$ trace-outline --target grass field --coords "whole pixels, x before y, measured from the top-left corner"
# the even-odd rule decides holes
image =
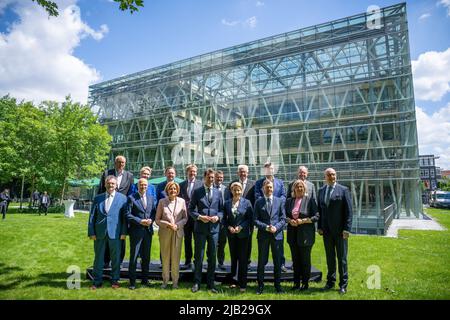
[[[348,293],[341,297],[336,290],[325,292],[319,290],[325,283],[312,283],[307,293],[290,293],[291,282],[284,282],[283,286],[287,293],[277,296],[269,282],[262,297],[255,294],[256,282],[249,282],[247,293],[243,294],[224,285],[219,287],[222,292],[215,295],[207,292],[204,285],[196,295],[190,292],[191,283],[180,283],[180,290],[163,290],[159,288],[161,282],[155,280],[153,288],[139,288],[133,291],[127,290],[127,282],[123,280],[121,289],[113,290],[107,286],[94,292],[89,290],[90,281],[85,279],[85,270],[93,263],[93,244],[87,237],[87,214],[77,213],[75,219],[67,219],[61,214],[50,214],[46,216],[15,213],[8,214],[6,220],[0,221],[1,248],[0,253],[0,299],[172,299],[231,299],[235,300],[278,299],[284,300],[325,299],[450,299],[450,210],[427,209],[427,213],[448,229],[444,231],[423,231],[401,230],[398,238],[388,238],[373,236],[351,235],[349,242],[349,282]],[[70,290],[66,288],[67,268],[72,265],[79,266],[82,274],[81,289]],[[313,265],[326,274],[326,263],[323,244],[320,236],[317,236],[312,259]],[[367,282],[372,273],[368,272],[369,266],[379,266],[381,273],[381,285],[379,289],[368,289]],[[152,248],[152,259],[158,259],[159,245],[158,237],[155,233]],[[286,243],[285,251],[287,260],[290,260],[290,251]],[[256,261],[257,252],[255,244],[251,260]]]

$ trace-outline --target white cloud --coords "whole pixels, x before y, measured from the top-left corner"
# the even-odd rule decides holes
[[[255,28],[257,23],[257,18],[254,16],[251,17],[247,19],[246,20],[244,24],[244,25],[249,27],[251,28]]]
[[[13,24],[6,33],[0,33],[0,92],[0,96],[8,94],[19,99],[31,100],[37,103],[43,100],[52,100],[63,101],[66,95],[71,94],[73,100],[86,103],[88,95],[88,86],[101,80],[99,72],[72,54],[75,48],[80,45],[80,41],[88,36],[100,41],[108,31],[107,25],[102,25],[99,30],[95,30],[81,20],[79,7],[75,5],[77,0],[61,0],[57,1],[60,13],[58,17],[49,17],[45,10],[32,1],[16,1],[14,4],[13,10],[18,14],[19,20]]]
[[[444,107],[430,116],[420,107],[416,107],[416,115],[418,132],[419,150],[419,154],[433,154],[441,157],[437,161],[437,165],[444,169],[450,169],[450,102]]]
[[[226,19],[222,19],[221,22],[223,24],[227,26],[229,26],[233,27],[239,24],[241,22],[237,21],[227,21]]]
[[[225,20],[227,19],[222,19],[221,22],[223,25],[231,27],[235,27],[239,25],[243,26],[244,27],[248,27],[252,29],[256,27],[257,23],[257,19],[256,16],[252,16],[244,21],[237,20],[231,21]]]
[[[256,4],[257,7],[260,7],[265,5],[265,3],[261,1],[257,1]]]
[[[412,62],[412,70],[414,79],[415,97],[420,100],[424,100],[439,101],[446,93],[450,92],[450,47],[445,51],[441,52],[431,51],[421,54],[417,60]]]
[[[432,16],[431,15],[430,13],[424,13],[426,14],[422,14],[419,18],[419,20],[424,20]]]
[[[447,16],[449,16],[450,18],[450,0],[440,0],[438,3],[438,5],[441,5],[447,8]]]

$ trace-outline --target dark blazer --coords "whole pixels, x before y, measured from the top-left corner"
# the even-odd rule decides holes
[[[213,187],[212,186],[213,192],[211,203],[208,200],[205,187],[201,187],[193,191],[192,198],[189,205],[189,214],[195,222],[194,227],[194,232],[199,233],[207,234],[218,233],[220,229],[220,223],[223,218],[223,207],[222,196],[219,190]],[[218,216],[220,220],[216,223],[204,223],[198,220],[199,215],[212,216]]]
[[[244,238],[250,236],[250,226],[252,225],[253,213],[253,209],[251,204],[249,200],[241,197],[237,209],[236,217],[233,216],[231,208],[232,208],[232,199],[227,200],[224,205],[224,214],[223,223],[226,228],[229,235],[235,235],[239,238]],[[239,226],[243,228],[239,233],[235,234],[229,233],[228,228],[229,226],[234,227]]]
[[[243,189],[242,197],[246,198],[247,199],[251,202],[252,206],[254,206],[255,200],[255,183],[257,183],[253,180],[247,179],[247,183],[245,189],[244,191]],[[230,188],[232,183],[236,182],[240,182],[239,178],[235,180],[234,180],[229,184],[228,191],[229,189],[230,199],[232,196]]]
[[[286,219],[285,208],[285,200],[274,196],[273,199],[272,208],[271,212],[268,212],[266,203],[266,199],[264,197],[256,200],[254,211],[254,219],[253,217],[254,224],[258,229],[258,233],[257,238],[271,237],[271,236],[275,237],[275,240],[283,240],[283,229],[286,224],[285,217]],[[268,225],[272,225],[276,227],[277,231],[275,234],[270,233],[265,230]]]
[[[290,244],[296,244],[299,246],[312,246],[315,241],[315,222],[318,222],[319,216],[317,206],[315,200],[309,195],[302,198],[302,202],[300,208],[299,218],[303,219],[307,218],[311,219],[312,223],[304,224],[294,227],[287,223],[287,242]],[[295,205],[295,198],[289,198],[286,202],[285,209],[286,207],[286,217],[292,220],[292,211]]]
[[[51,200],[50,196],[48,194],[46,195],[42,194],[39,201],[40,201],[41,206],[48,207],[50,206]],[[43,203],[43,200],[44,196],[47,197],[47,202],[45,203]]]
[[[128,208],[126,216],[129,223],[129,228],[128,232],[131,236],[140,237],[144,237],[144,232],[148,232],[153,236],[153,223],[155,220],[156,212],[155,201],[152,195],[146,194],[147,207],[148,208],[144,209],[140,194],[137,192],[128,197]],[[148,227],[141,225],[140,223],[142,219],[152,219],[152,224]]]
[[[315,186],[314,184],[307,180],[305,182],[307,186],[307,192],[310,197],[315,200],[315,201],[317,205],[317,198]],[[287,192],[287,199],[292,198],[292,187],[295,180],[289,184]]]
[[[184,199],[186,203],[186,207],[189,208],[190,199],[188,193],[188,180],[184,180],[184,181],[180,183],[180,194],[179,196]],[[193,196],[194,191],[199,188],[203,186],[203,182],[201,180],[197,179],[195,179],[192,193]]]
[[[286,201],[286,191],[284,186],[283,181],[277,178],[274,178],[274,187],[273,196],[275,197],[282,198]],[[255,186],[255,201],[256,201],[260,198],[264,197],[263,187],[263,183],[266,179],[265,177],[256,181]]]
[[[132,173],[128,171],[124,170],[120,186],[118,186],[117,191],[122,194],[126,196],[128,195],[130,189],[132,184],[134,184],[134,178]],[[106,192],[106,187],[105,180],[107,176],[112,175],[116,176],[116,170],[114,169],[108,169],[110,170],[105,170],[102,175],[100,180],[100,184],[98,190],[98,194]]]
[[[318,204],[319,217],[318,224],[318,229],[321,229],[325,233],[333,235],[340,235],[344,230],[350,232],[352,227],[352,202],[350,193],[348,188],[337,183],[334,190],[330,197],[329,205],[327,206],[325,202],[326,189],[327,185],[324,186],[319,189]]]
[[[105,212],[106,193],[103,193],[96,196],[91,207],[88,225],[88,236],[95,236],[99,239],[104,239],[108,235],[110,239],[119,239],[121,235],[127,235],[127,222],[126,218],[127,206],[127,197],[120,193],[116,192],[108,214]]]

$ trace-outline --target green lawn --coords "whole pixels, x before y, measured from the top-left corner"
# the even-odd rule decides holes
[[[189,291],[192,283],[182,283],[179,290],[159,290],[159,282],[155,282],[154,288],[139,288],[134,291],[127,290],[127,281],[122,281],[122,288],[114,291],[107,286],[94,292],[88,290],[90,282],[85,279],[85,269],[93,264],[93,243],[87,239],[87,214],[76,214],[76,219],[67,219],[61,214],[50,214],[46,216],[13,213],[7,215],[6,220],[0,221],[1,248],[0,253],[0,299],[241,299],[245,300],[258,299],[440,299],[450,299],[450,231],[423,231],[401,230],[398,238],[389,238],[352,235],[349,241],[349,285],[347,295],[340,297],[336,290],[323,293],[319,290],[325,283],[312,283],[309,292],[292,294],[288,291],[293,284],[286,282],[282,284],[288,293],[275,296],[272,284],[268,283],[266,292],[261,297],[255,294],[256,282],[249,283],[248,292],[242,295],[224,285],[220,287],[222,293],[214,295],[206,291],[203,285],[200,292],[193,294]],[[81,290],[70,290],[66,288],[67,268],[72,265],[78,265],[82,272]],[[323,244],[319,235],[313,250],[313,265],[326,274],[326,263]],[[372,265],[380,266],[381,274],[381,289],[368,289],[366,283],[369,276],[366,269]],[[427,209],[429,213],[448,229],[450,229],[450,210]],[[158,235],[153,238],[152,259],[157,259],[159,250]],[[286,257],[290,261],[290,251],[286,245]],[[257,251],[255,245],[252,257],[255,262]]]

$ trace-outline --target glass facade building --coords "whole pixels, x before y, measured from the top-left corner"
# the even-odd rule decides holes
[[[276,164],[276,175],[287,183],[295,178],[298,166],[303,164],[309,168],[309,179],[319,187],[323,184],[323,171],[330,166],[336,169],[339,182],[350,187],[354,208],[353,228],[355,232],[381,234],[392,217],[419,217],[422,212],[418,154],[418,144],[409,46],[406,3],[396,5],[231,47],[96,84],[90,87],[90,103],[113,137],[113,146],[110,158],[111,167],[115,155],[122,154],[127,157],[127,168],[137,174],[144,164],[153,167],[153,176],[163,175],[165,166],[174,165],[179,176],[184,176],[184,167],[190,163],[198,164],[200,177],[204,168],[211,167],[222,170],[226,181],[236,178],[237,166],[242,163],[249,164],[251,178],[261,178],[261,168],[268,159]]]

